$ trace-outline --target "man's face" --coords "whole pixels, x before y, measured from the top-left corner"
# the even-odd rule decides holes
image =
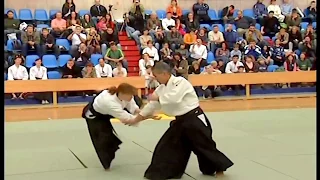
[[[107,28],[107,33],[109,34],[113,34],[113,29],[111,28]]]
[[[197,45],[202,45],[202,40],[201,39],[197,39],[196,43],[197,41]]]
[[[14,18],[14,14],[12,12],[8,12],[7,15],[9,19],[13,19]]]
[[[102,66],[106,63],[105,62],[104,59],[99,59],[99,65]]]
[[[238,69],[239,74],[240,73],[244,73],[244,69],[245,68],[241,67],[239,68]]]
[[[311,2],[311,7],[314,8],[316,7],[316,3],[314,1],[312,4]]]
[[[164,84],[167,83],[168,79],[169,81],[170,76],[169,76],[165,73],[161,73],[154,71],[153,70],[153,74],[155,78],[160,84]]]
[[[213,29],[213,30],[216,34],[219,30],[219,29],[216,25]]]
[[[81,32],[81,27],[76,27],[75,32],[78,34],[82,33]]]
[[[235,64],[239,59],[239,57],[233,57],[232,60]]]
[[[274,15],[274,13],[269,13],[269,17],[272,18]]]
[[[46,30],[43,30],[42,33],[45,37],[46,36],[50,33]]]
[[[157,15],[154,13],[153,12],[150,16],[151,19],[156,19]]]
[[[199,5],[200,4],[203,4],[204,2],[204,0],[198,0]]]
[[[115,45],[113,45],[110,47],[112,51],[116,51],[117,50],[117,46]]]
[[[72,60],[73,61],[68,61],[67,64],[70,68],[71,67],[74,65],[74,61]]]
[[[56,13],[56,17],[57,19],[61,19],[62,18],[62,14],[60,13]]]
[[[27,30],[28,33],[32,33],[33,31],[33,27],[28,27]]]
[[[171,19],[172,15],[171,13],[167,13],[166,17],[168,18],[166,19]]]
[[[253,32],[254,30],[255,32],[255,26],[250,26],[249,29],[249,31]]]
[[[172,32],[176,32],[176,28],[174,27],[172,27],[171,30]]]

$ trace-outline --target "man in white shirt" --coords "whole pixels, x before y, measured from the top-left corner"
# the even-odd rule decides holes
[[[28,80],[29,75],[28,74],[27,69],[23,66],[21,65],[22,61],[22,56],[20,55],[15,55],[14,60],[14,65],[10,66],[8,69],[8,80]],[[18,97],[19,99],[23,99],[23,95],[26,93],[20,93]],[[17,99],[17,94],[13,93],[12,94],[12,99]]]
[[[225,73],[234,73],[238,72],[238,67],[243,66],[244,66],[242,62],[239,60],[239,56],[238,55],[234,55],[232,58],[232,61],[231,61],[226,64]]]
[[[206,46],[202,44],[202,40],[201,39],[197,39],[196,43],[192,45],[191,45],[189,50],[190,52],[190,57],[188,59],[188,64],[191,65],[193,61],[198,61],[201,67],[205,67],[207,64],[207,48]]]
[[[219,47],[221,47],[221,43],[225,41],[224,38],[223,33],[219,31],[219,29],[218,25],[214,25],[213,28],[213,30],[208,33],[208,37],[209,41],[208,45],[210,49],[211,52],[215,53],[215,50]]]
[[[157,87],[155,91],[149,99],[150,101],[139,113],[133,120],[127,121],[130,125],[143,121],[147,117],[153,114],[156,110],[161,108],[164,113],[176,117],[176,120],[171,121],[169,129],[167,130],[159,141],[154,151],[151,164],[146,171],[144,176],[148,179],[180,179],[183,175],[192,151],[197,155],[201,173],[208,175],[212,175],[215,173],[222,175],[225,170],[234,164],[222,153],[216,148],[216,144],[212,138],[212,131],[210,122],[199,105],[199,100],[193,87],[192,84],[182,77],[174,77],[171,73],[171,69],[169,65],[162,62],[157,62],[152,69],[153,74],[156,79],[161,85]]]
[[[162,19],[162,25],[163,29],[167,32],[169,32],[171,27],[175,27],[175,21],[176,20],[172,19],[172,15],[169,11],[166,15],[166,18]]]
[[[97,78],[103,78],[112,77],[112,67],[108,64],[106,64],[103,58],[100,58],[99,61],[99,65],[98,63],[95,67]]]
[[[71,46],[69,53],[74,57],[76,53],[79,49],[79,45],[86,42],[86,35],[82,33],[81,34],[82,28],[83,27],[77,26],[73,32],[73,33],[68,36],[67,39],[71,41],[72,41]]]

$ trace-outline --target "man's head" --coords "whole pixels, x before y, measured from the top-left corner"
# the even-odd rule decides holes
[[[230,5],[229,8],[229,10],[234,10],[234,5]]]
[[[232,60],[234,63],[238,62],[239,58],[239,56],[237,55],[233,55]]]
[[[250,23],[249,30],[249,31],[254,32],[256,30],[255,25],[251,24]]]
[[[110,27],[107,28],[107,33],[109,34],[113,34],[114,30],[113,32],[113,29]]]
[[[14,18],[14,14],[12,10],[9,10],[7,13],[8,19],[13,19]]]
[[[316,1],[312,1],[310,4],[311,8],[316,8]]]
[[[271,18],[274,16],[274,11],[269,11],[268,15],[270,19]]]
[[[82,30],[81,26],[76,26],[75,31],[76,34],[80,34]]]
[[[92,70],[94,66],[93,63],[89,62],[86,64],[86,69],[88,70]]]
[[[117,45],[113,42],[111,42],[110,44],[110,48],[113,52],[114,51],[118,50]]]
[[[43,28],[42,30],[42,34],[45,36],[47,36],[49,34],[49,30],[47,28]]]
[[[68,68],[69,67],[73,67],[75,63],[74,60],[75,59],[69,59],[67,63]]]
[[[29,34],[34,32],[34,28],[33,25],[28,25],[27,28],[27,33],[29,33]]]
[[[198,38],[196,41],[197,45],[200,45],[198,46],[202,45],[202,40]]]
[[[242,11],[238,11],[237,13],[237,17],[240,18],[244,17],[243,16],[243,12]]]
[[[238,73],[244,73],[245,71],[245,70],[244,66],[239,66],[238,69]]]
[[[102,58],[100,58],[99,61],[99,65],[103,67],[105,63],[105,60]]]
[[[152,71],[153,75],[154,75],[156,80],[161,84],[166,84],[169,80],[171,76],[171,70],[170,66],[166,63],[162,62],[158,62],[153,66]]]
[[[62,13],[61,12],[57,12],[56,15],[56,19],[62,19]]]
[[[157,18],[157,14],[156,13],[152,13],[150,16],[151,19],[155,20]]]
[[[166,15],[167,20],[168,19],[171,19],[172,15],[169,11]]]
[[[173,28],[172,26],[170,30],[172,30],[170,31],[174,33],[178,31],[177,30],[176,27],[173,26]]]
[[[214,25],[213,28],[213,32],[217,33],[219,30],[219,29],[218,25]]]

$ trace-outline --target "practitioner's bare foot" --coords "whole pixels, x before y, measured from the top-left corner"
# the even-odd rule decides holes
[[[222,171],[218,171],[220,172],[216,172],[215,176],[217,177],[221,177],[224,176],[224,172]]]

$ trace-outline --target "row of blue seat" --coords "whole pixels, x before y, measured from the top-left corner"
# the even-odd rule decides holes
[[[36,9],[33,15],[31,10],[29,9],[20,9],[19,12],[19,16],[18,16],[16,11],[12,8],[8,8],[4,10],[6,14],[11,9],[14,13],[15,18],[19,18],[21,20],[29,20],[46,21],[51,19],[49,18],[56,14],[59,10],[49,10],[49,17],[47,11],[44,9]],[[213,9],[208,10],[208,14],[211,20],[220,20],[222,17],[222,10],[217,11]],[[246,16],[251,17],[255,17],[253,9],[244,9],[243,11],[243,15]],[[164,10],[155,10],[155,12],[161,20],[162,19],[166,17],[166,11]],[[86,14],[90,14],[90,10],[81,10],[77,13],[81,16],[85,15]],[[145,10],[145,14],[150,15],[153,11],[151,10]],[[234,17],[236,17],[239,10],[236,9],[234,12]],[[186,14],[190,12],[190,10],[183,10],[183,14]],[[308,15],[306,10],[305,8],[304,13],[306,16]]]

